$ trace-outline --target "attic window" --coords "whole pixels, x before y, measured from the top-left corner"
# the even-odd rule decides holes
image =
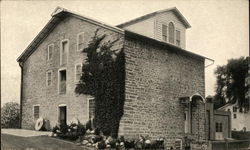
[[[163,24],[162,25],[162,40],[166,42],[167,42],[167,26]]]
[[[175,33],[174,24],[171,22],[170,22],[168,27],[169,33],[169,42],[173,44],[174,44],[175,40],[174,42],[174,31]]]

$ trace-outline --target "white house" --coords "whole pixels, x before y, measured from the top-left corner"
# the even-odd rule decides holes
[[[246,131],[250,131],[250,111],[244,108],[240,108],[238,104],[239,103],[232,104],[228,103],[230,104],[227,104],[219,108],[218,109],[218,110],[222,110],[231,112],[231,118],[232,130],[239,131],[245,130]]]

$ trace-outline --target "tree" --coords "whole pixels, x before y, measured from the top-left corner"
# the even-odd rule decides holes
[[[92,39],[86,48],[82,52],[87,54],[87,59],[83,60],[82,71],[83,73],[80,79],[80,81],[75,88],[75,92],[79,94],[87,94],[92,95],[95,99],[95,116],[96,126],[106,135],[111,135],[116,137],[118,132],[119,126],[119,122],[123,114],[124,95],[125,77],[125,64],[123,51],[122,49],[110,50],[119,39],[112,41],[104,42],[106,35],[98,35],[99,30],[96,31]]]
[[[1,127],[4,128],[19,128],[20,111],[20,105],[18,103],[14,102],[9,102],[5,104],[1,109]]]
[[[217,78],[215,94],[215,101],[220,104],[223,105],[227,102],[229,103],[233,103],[238,102],[239,106],[242,107],[249,107],[249,98],[246,97],[246,93],[248,92],[249,88],[249,83],[245,82],[248,81],[245,79],[249,78],[248,67],[249,61],[249,57],[243,58],[245,57],[241,57],[237,59],[230,59],[227,64],[222,66],[218,66],[216,70],[215,71],[216,78]]]

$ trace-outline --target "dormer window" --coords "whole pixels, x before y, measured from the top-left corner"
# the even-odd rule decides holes
[[[171,22],[170,22],[168,27],[169,33],[169,43],[170,43],[174,44],[175,40],[174,41],[174,36],[175,28],[173,23]]]

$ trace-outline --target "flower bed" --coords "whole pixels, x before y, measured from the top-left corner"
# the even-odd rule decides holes
[[[159,138],[155,140],[150,140],[150,138],[141,136],[140,135],[138,139],[126,139],[122,136],[118,138],[116,138],[109,136],[104,135],[101,131],[97,128],[93,130],[86,128],[86,125],[84,125],[78,122],[79,123],[72,123],[69,125],[57,125],[57,126],[53,128],[52,132],[53,132],[52,136],[71,141],[75,142],[80,146],[85,146],[96,149],[121,149],[119,150],[130,149],[132,150],[137,149],[158,149],[156,150],[164,149],[164,140],[163,138]]]

